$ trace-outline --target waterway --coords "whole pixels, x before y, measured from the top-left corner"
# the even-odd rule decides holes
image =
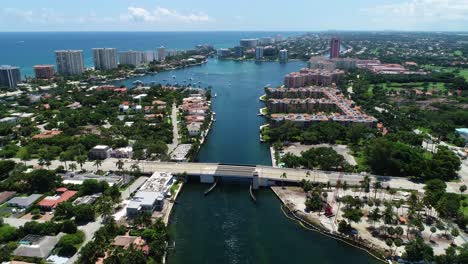
[[[222,182],[206,197],[202,194],[210,186],[191,182],[185,186],[179,197],[171,218],[170,227],[171,237],[176,249],[169,251],[168,264],[244,263],[378,263],[364,252],[314,232],[304,229],[296,223],[286,218],[280,208],[280,202],[269,189],[258,190],[256,205],[251,201],[248,190],[248,183],[230,182]],[[274,86],[281,85],[285,74],[305,66],[305,62],[297,61],[281,64],[274,62],[263,63],[224,61],[212,59],[205,65],[138,78],[144,82],[174,82],[183,83],[191,78],[192,82],[203,87],[210,85],[217,97],[213,99],[213,109],[217,114],[217,118],[207,139],[198,156],[199,162],[216,162],[242,164],[256,164],[271,165],[268,146],[259,142],[259,126],[265,121],[256,115],[262,105],[258,98],[262,95],[266,84]],[[126,80],[122,83],[131,86],[132,80]]]

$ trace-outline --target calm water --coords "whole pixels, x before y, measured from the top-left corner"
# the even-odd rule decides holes
[[[63,49],[82,49],[84,52],[84,57],[86,66],[92,66],[92,48],[101,47],[112,47],[121,50],[154,50],[163,44],[167,49],[189,49],[199,44],[210,44],[218,48],[232,47],[239,44],[239,39],[244,38],[248,38],[272,36],[279,34],[285,37],[302,33],[298,32],[67,32],[49,32],[33,33],[29,32],[13,33],[0,32],[0,65],[9,64],[21,67],[22,75],[33,75],[32,67],[36,64],[55,64],[54,50]]]
[[[270,190],[265,189],[258,192],[258,203],[253,205],[248,193],[248,184],[230,183],[220,184],[215,191],[204,197],[203,193],[210,186],[192,183],[185,186],[179,198],[171,219],[170,229],[172,237],[176,244],[175,250],[169,253],[169,264],[200,263],[304,263],[311,260],[315,263],[377,263],[364,252],[313,232],[304,229],[284,216],[280,208],[280,202]],[[241,62],[210,60],[206,65],[140,78],[143,82],[164,81],[183,83],[191,77],[194,83],[202,80],[201,87],[212,85],[217,96],[213,101],[213,108],[217,115],[217,120],[198,156],[199,161],[245,164],[258,164],[271,165],[270,154],[267,146],[259,142],[258,130],[264,119],[256,115],[261,105],[258,99],[263,93],[263,88],[266,84],[281,85],[284,74],[305,66],[305,62],[298,61],[281,64],[274,62],[257,64],[253,62]],[[120,84],[131,85],[133,80],[128,80]]]
[[[175,250],[170,251],[168,262],[172,264],[178,264],[195,263],[199,264],[214,263],[245,264],[301,264],[305,263],[334,264],[354,263],[358,264],[371,263],[379,263],[372,259],[363,251],[358,250],[335,240],[305,229],[285,217],[280,208],[280,204],[272,192],[266,189],[260,190],[257,194],[257,204],[253,204],[248,193],[248,185],[228,183],[219,185],[212,193],[205,197],[202,192],[209,186],[200,184],[190,184],[186,185],[178,198],[178,204],[171,219],[170,231],[172,237],[175,241]]]
[[[224,61],[214,59],[203,65],[170,72],[164,72],[156,75],[139,78],[143,82],[148,83],[152,81],[159,82],[170,82],[189,83],[189,78],[193,78],[192,82],[198,85],[199,80],[202,87],[212,86],[212,93],[218,95],[213,101],[213,109],[216,113],[216,121],[197,159],[202,162],[215,162],[245,164],[254,164],[271,165],[270,153],[267,145],[259,143],[259,126],[263,124],[263,118],[257,116],[262,103],[258,99],[264,92],[263,88],[266,84],[281,85],[284,74],[305,66],[306,62],[298,61],[282,64],[275,62],[263,63]],[[133,79],[117,83],[132,86]]]

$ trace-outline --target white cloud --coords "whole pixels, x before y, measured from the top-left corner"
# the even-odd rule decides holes
[[[46,8],[42,8],[38,10],[24,10],[12,8],[3,8],[1,12],[2,16],[6,21],[10,20],[16,23],[28,23],[32,24],[37,23],[45,24],[52,23],[61,23],[65,21],[65,19],[63,15],[57,13],[54,9]]]
[[[388,17],[399,19],[419,20],[424,22],[451,21],[463,21],[468,20],[468,0],[407,0],[403,2],[380,5],[364,9],[363,11],[378,18],[379,17],[385,19],[390,18]],[[389,21],[390,23],[395,21]]]
[[[122,21],[149,22],[147,23],[164,22],[192,23],[195,22],[197,23],[210,22],[215,20],[203,12],[195,12],[191,13],[183,14],[177,11],[162,7],[158,7],[154,10],[148,10],[144,8],[138,7],[128,7],[128,13],[123,15],[120,17]]]

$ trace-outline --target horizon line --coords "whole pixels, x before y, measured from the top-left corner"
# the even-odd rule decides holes
[[[397,30],[393,29],[365,30],[346,30],[342,29],[314,30],[249,30],[236,29],[234,30],[227,29],[225,30],[54,30],[46,30],[30,31],[26,30],[12,31],[0,31],[0,33],[94,33],[92,32],[101,33],[167,33],[185,33],[216,32],[284,32],[289,33],[293,32],[300,33],[316,33],[339,32],[383,32],[406,33],[412,32],[435,33],[468,33],[468,30],[464,31],[456,30]]]

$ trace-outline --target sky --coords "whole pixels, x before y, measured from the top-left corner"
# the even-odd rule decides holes
[[[313,31],[336,30],[395,30],[418,31],[468,31],[468,0],[337,0],[333,1],[317,0],[236,0],[232,1],[220,0],[106,0],[19,0],[15,1],[3,1],[0,5],[0,31],[201,31],[247,30],[252,31]]]

